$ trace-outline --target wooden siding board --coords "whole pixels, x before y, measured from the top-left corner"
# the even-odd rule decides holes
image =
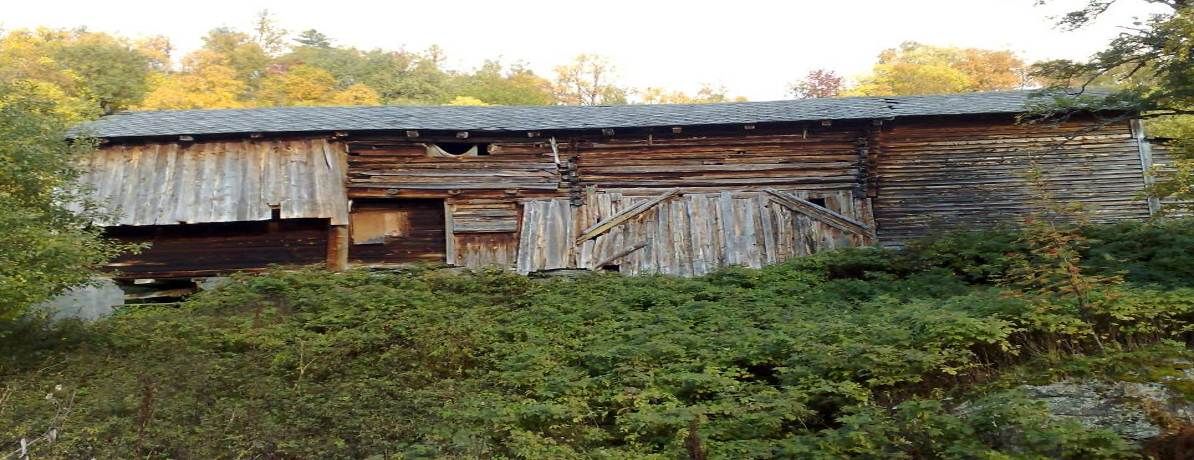
[[[1147,201],[1139,197],[1144,185],[1138,148],[1127,123],[1091,130],[1090,122],[1077,122],[1058,125],[1015,125],[1010,122],[981,124],[976,121],[940,125],[910,122],[898,124],[889,132],[884,132],[877,165],[879,181],[878,196],[871,202],[880,242],[893,245],[953,228],[984,228],[1003,223],[1014,222],[1032,210],[1029,203],[1034,194],[1028,186],[1025,174],[1034,162],[1045,172],[1044,182],[1057,199],[1087,205],[1095,221],[1145,218],[1150,214]]]
[[[112,225],[161,225],[165,224],[225,222],[270,219],[270,206],[280,206],[285,218],[328,218],[334,226],[347,224],[346,196],[342,174],[334,162],[327,162],[328,142],[319,138],[294,141],[252,140],[198,142],[181,146],[175,143],[109,146],[95,152],[88,162],[92,168],[79,180],[93,185],[92,196],[115,216],[102,224]]]

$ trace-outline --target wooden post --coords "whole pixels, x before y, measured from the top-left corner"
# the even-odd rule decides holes
[[[453,216],[454,210],[454,205],[445,201],[444,206],[444,217],[445,257],[445,264],[455,266],[457,257],[456,248],[456,243],[454,233],[454,220]]]
[[[349,230],[347,225],[333,225],[329,227],[327,247],[327,266],[330,271],[342,271],[347,269],[348,263],[349,239]]]
[[[1134,139],[1137,141],[1138,150],[1145,187],[1150,188],[1154,185],[1155,179],[1152,174],[1153,160],[1151,145],[1147,139],[1141,119],[1134,119],[1129,122]],[[1156,197],[1151,195],[1146,198],[1150,217],[1160,212],[1161,208],[1160,200]]]

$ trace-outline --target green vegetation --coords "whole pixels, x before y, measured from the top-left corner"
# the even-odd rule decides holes
[[[79,174],[76,158],[91,151],[93,144],[85,140],[69,143],[63,142],[67,116],[59,111],[63,108],[42,96],[40,87],[29,84],[0,84],[0,210],[0,275],[0,323],[18,316],[30,305],[46,300],[66,288],[86,282],[110,257],[128,248],[103,240],[100,229],[91,225],[94,219],[102,217],[80,191],[74,180]]]
[[[1194,321],[1194,276],[1194,221],[1087,227],[1081,258],[1087,276],[1122,276],[1122,282],[1091,285],[1082,306],[1073,297],[1017,287],[1008,279],[1035,243],[1020,234],[1002,231],[958,234],[899,250],[855,249],[822,254],[759,270],[732,268],[697,279],[595,273],[574,279],[533,279],[496,271],[465,274],[427,268],[401,273],[276,270],[264,275],[246,276],[175,306],[129,308],[104,322],[49,324],[31,317],[13,324],[0,359],[0,439],[16,439],[59,426],[59,440],[35,453],[44,457],[87,458],[682,458],[704,453],[713,458],[1131,458],[1137,450],[1112,434],[1049,420],[1043,408],[1014,392],[1015,380],[1119,370],[1144,356],[1190,356],[1184,345]],[[960,414],[955,405],[976,398],[991,402]]]

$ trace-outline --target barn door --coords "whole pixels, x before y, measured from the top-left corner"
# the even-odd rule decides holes
[[[382,263],[446,262],[446,239],[444,205],[442,200],[426,199],[370,199],[366,200],[355,200],[350,215],[349,236],[350,240],[349,257],[353,262]]]
[[[647,196],[624,194],[616,191],[589,193],[582,207],[571,207],[565,199],[527,202],[518,254],[518,268],[522,273],[560,268],[613,269],[626,273],[666,273],[684,276],[701,275],[725,266],[736,265],[759,267],[826,249],[870,244],[874,239],[867,203],[854,197],[850,191],[815,192],[767,190],[686,193],[671,190]]]

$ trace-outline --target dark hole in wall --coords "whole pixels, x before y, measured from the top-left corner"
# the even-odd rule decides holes
[[[620,265],[614,264],[608,264],[600,267],[600,270],[603,271],[616,272],[620,272]]]
[[[822,197],[817,197],[819,198],[809,198],[806,200],[821,207],[826,208],[827,208],[827,206],[826,199]]]
[[[455,143],[450,142],[446,143],[436,143],[435,145],[445,152],[452,155],[462,155],[469,152],[473,147],[477,147],[477,155],[489,155],[488,144],[480,143]]]

